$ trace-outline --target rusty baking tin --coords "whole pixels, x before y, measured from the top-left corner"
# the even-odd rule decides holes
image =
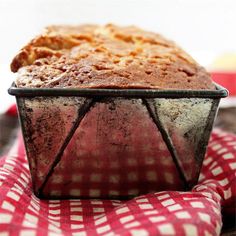
[[[17,103],[32,180],[35,195],[42,198],[127,198],[150,192],[165,190],[190,190],[197,182],[220,99],[228,95],[227,90],[216,84],[216,90],[164,90],[142,89],[102,89],[18,88],[13,84],[9,90],[10,94],[16,96]]]

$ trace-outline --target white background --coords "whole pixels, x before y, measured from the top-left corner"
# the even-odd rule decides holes
[[[8,96],[6,90],[10,85],[15,76],[9,72],[9,65],[12,58],[21,47],[34,36],[39,33],[44,26],[51,24],[68,24],[95,23],[104,24],[110,22],[122,25],[128,25],[132,24],[137,25],[145,29],[158,32],[175,41],[186,50],[202,64],[206,66],[210,64],[214,57],[224,52],[236,52],[236,0],[0,0],[0,112],[8,106],[14,100]]]

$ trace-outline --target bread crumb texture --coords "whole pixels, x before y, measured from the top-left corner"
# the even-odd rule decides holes
[[[131,88],[168,89],[214,89],[214,86],[209,75],[204,68],[199,65],[185,52],[173,42],[168,40],[156,33],[148,32],[134,26],[120,27],[112,24],[108,24],[104,26],[92,25],[66,26],[50,26],[46,28],[42,34],[35,38],[29,43],[16,55],[11,64],[11,71],[18,72],[16,82],[17,87],[47,88],[63,87],[80,88]]]

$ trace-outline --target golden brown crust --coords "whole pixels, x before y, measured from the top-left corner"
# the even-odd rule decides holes
[[[13,60],[11,66],[13,72],[18,72],[16,83],[18,87],[68,87],[91,88],[146,88],[169,89],[215,89],[208,73],[200,66],[186,53],[172,42],[155,33],[147,32],[133,26],[127,27],[120,27],[109,24],[104,26],[91,25],[71,26],[53,26],[46,28],[45,33],[32,40],[29,44],[25,46]]]

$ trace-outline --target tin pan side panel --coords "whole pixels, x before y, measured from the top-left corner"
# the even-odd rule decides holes
[[[65,150],[60,162],[55,167],[42,192],[42,196],[49,198],[77,197],[84,198],[123,198],[135,196],[140,194],[168,189],[176,190],[183,189],[183,184],[179,177],[174,163],[160,133],[151,118],[145,105],[141,99],[109,98],[104,98],[95,104],[85,116]]]
[[[87,102],[87,98],[73,97],[69,98],[59,97],[38,97],[30,98],[18,97],[18,106],[20,113],[20,117],[29,164],[35,193],[38,195],[38,189],[42,184],[56,158],[75,123],[78,116],[79,111]]]
[[[182,190],[191,188],[197,181],[218,105],[220,99],[200,98],[152,98],[146,99],[115,97],[88,98],[80,97],[48,97],[17,97],[18,105],[30,168],[32,176],[34,191],[36,195],[42,198],[126,198],[150,192],[165,190]]]
[[[209,138],[219,101],[219,99],[201,98],[188,98],[174,99],[160,98],[158,99],[147,99],[147,104],[153,117],[154,121],[159,128],[162,134],[175,162],[181,177],[185,183],[187,189],[191,188],[197,182]]]

